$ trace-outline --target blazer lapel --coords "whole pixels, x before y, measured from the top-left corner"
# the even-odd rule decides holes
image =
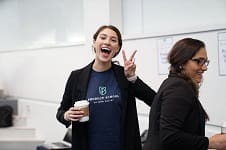
[[[91,63],[84,68],[79,75],[78,81],[77,81],[79,86],[77,87],[79,92],[80,92],[79,96],[81,99],[85,99],[86,98],[87,88],[89,80],[89,78],[91,71],[93,62]]]

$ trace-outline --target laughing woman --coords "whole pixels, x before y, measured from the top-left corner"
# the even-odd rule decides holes
[[[226,134],[218,134],[209,138],[205,136],[205,121],[209,119],[208,115],[202,106],[199,100],[199,86],[203,79],[203,74],[207,69],[209,62],[204,43],[200,40],[189,38],[185,38],[176,43],[171,50],[168,56],[168,60],[170,64],[170,72],[167,79],[162,84],[153,102],[149,119],[149,130],[147,142],[144,145],[144,150],[207,150],[208,148],[215,149],[226,149]]]
[[[134,63],[134,57],[136,50],[128,60],[123,50],[124,67],[118,65],[113,63],[112,58],[118,55],[122,46],[122,41],[121,34],[117,28],[111,25],[104,25],[97,30],[93,37],[93,48],[95,52],[95,59],[89,64],[83,68],[73,71],[72,72],[67,82],[63,98],[57,113],[57,119],[67,127],[72,123],[72,149],[75,150],[141,150],[141,145],[140,136],[136,106],[135,97],[143,101],[150,106],[156,93],[140,79],[135,74],[136,65]],[[90,116],[88,122],[79,122],[79,119],[83,116],[83,112],[73,107],[74,103],[83,99],[87,99],[90,104]]]

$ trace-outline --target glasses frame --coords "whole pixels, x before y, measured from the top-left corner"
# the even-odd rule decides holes
[[[208,66],[210,62],[208,59],[202,58],[192,58],[194,59],[190,59],[195,62],[200,66],[203,66],[205,63],[205,66]]]

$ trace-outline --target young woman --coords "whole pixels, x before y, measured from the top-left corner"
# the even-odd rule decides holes
[[[199,96],[199,87],[203,79],[203,74],[207,69],[209,62],[204,43],[200,40],[189,38],[185,38],[176,43],[171,50],[168,56],[168,60],[170,64],[170,72],[168,77],[161,85],[153,102],[149,118],[149,131],[147,141],[144,146],[144,150],[207,150],[208,148],[219,149],[226,149],[226,135],[218,134],[209,138],[205,136],[205,121],[209,119],[198,98]]]
[[[141,150],[141,145],[140,136],[136,106],[135,97],[144,101],[146,104],[151,105],[154,97],[156,93],[140,79],[135,74],[136,65],[134,63],[134,57],[136,50],[128,60],[124,52],[123,51],[124,67],[118,65],[113,63],[112,58],[118,55],[122,46],[122,41],[121,34],[117,28],[111,25],[104,25],[97,30],[93,37],[93,48],[95,52],[95,60],[83,68],[73,71],[68,79],[62,101],[57,113],[57,119],[67,127],[72,123],[72,149],[75,150]],[[73,107],[75,101],[83,100],[81,99],[87,99],[90,104],[90,114],[88,122],[79,122],[79,119],[84,115],[82,111]]]

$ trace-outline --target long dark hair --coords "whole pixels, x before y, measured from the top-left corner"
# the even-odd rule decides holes
[[[184,68],[180,68],[192,58],[201,48],[205,48],[205,46],[204,42],[201,41],[196,39],[189,38],[185,38],[181,40],[180,40],[177,42],[175,44],[172,48],[168,56],[168,60],[171,65],[171,67],[170,71],[172,71],[176,73],[181,73],[183,69]]]
[[[168,56],[168,60],[171,66],[170,67],[170,73],[175,73],[180,76],[187,80],[192,86],[197,96],[198,96],[199,92],[198,91],[199,86],[194,82],[193,81],[190,77],[185,74],[183,66],[185,64],[191,59],[192,59],[195,54],[202,48],[205,48],[205,46],[204,42],[201,41],[196,39],[188,38],[184,38],[175,43],[175,44],[172,48]]]
[[[195,54],[202,48],[205,48],[205,43],[199,40],[190,38],[184,38],[175,43],[170,52],[168,55],[168,60],[170,64],[170,73],[174,73],[183,78],[191,85],[198,99],[199,93],[199,85],[192,80],[184,71],[183,65],[187,63],[190,59],[192,59]],[[206,121],[207,120],[209,120],[208,114],[205,112]],[[204,108],[203,110],[205,111]]]
[[[93,40],[96,41],[98,34],[103,30],[107,28],[111,29],[112,30],[117,34],[119,45],[119,51],[113,56],[116,57],[118,55],[121,49],[122,45],[122,37],[120,32],[118,28],[112,25],[104,25],[100,27],[99,27],[93,36]]]

